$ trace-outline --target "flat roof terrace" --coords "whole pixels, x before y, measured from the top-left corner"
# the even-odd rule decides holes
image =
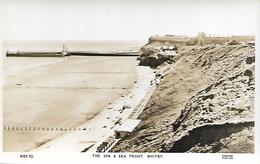
[[[115,129],[115,131],[130,132],[132,132],[135,128],[141,121],[140,119],[126,119],[122,124]]]

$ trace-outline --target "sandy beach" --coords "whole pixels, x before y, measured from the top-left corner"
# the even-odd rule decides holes
[[[27,60],[37,60],[39,59],[23,58],[19,59],[20,66],[15,62],[10,60],[15,60],[15,58],[10,58],[6,63],[10,65],[4,65],[4,71],[5,75],[3,91],[3,119],[5,127],[16,128],[32,127],[39,128],[45,128],[45,130],[3,130],[3,147],[4,151],[18,152],[21,151],[29,151],[42,145],[58,136],[63,135],[67,131],[46,131],[47,128],[65,128],[67,129],[77,127],[90,120],[103,110],[111,103],[119,97],[127,93],[127,90],[132,87],[136,79],[136,57],[67,57],[65,58],[50,59],[46,58],[44,62],[40,61],[31,62]],[[29,63],[35,63],[30,65]]]
[[[112,137],[114,144],[120,140],[115,138],[115,131],[120,124],[125,122],[129,119],[136,119],[142,111],[155,89],[155,85],[150,85],[150,81],[154,79],[154,75],[153,70],[148,67],[138,66],[137,69],[137,81],[131,89],[127,90],[124,95],[115,100],[114,102],[109,105],[97,115],[90,120],[76,128],[82,130],[76,130],[69,132],[64,135],[60,136],[49,142],[32,150],[32,151],[37,152],[91,152],[93,153],[98,151],[98,147],[104,142],[106,142],[108,138]],[[128,108],[123,109],[122,106],[128,106]],[[113,143],[106,151],[112,148]],[[119,120],[122,123],[118,124]]]

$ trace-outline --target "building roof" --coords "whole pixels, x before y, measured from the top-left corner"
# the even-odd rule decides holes
[[[122,124],[115,129],[115,131],[119,131],[132,132],[136,126],[140,123],[141,120],[137,119],[127,119],[125,120],[124,120]]]

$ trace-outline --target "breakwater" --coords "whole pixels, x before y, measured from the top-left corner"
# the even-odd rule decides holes
[[[11,52],[7,51],[6,54],[7,57],[57,57],[74,56],[140,56],[141,54],[141,52],[135,51],[114,52],[104,52],[86,51],[71,51],[67,52],[61,51],[53,51],[35,52],[21,52],[19,51],[15,52]]]

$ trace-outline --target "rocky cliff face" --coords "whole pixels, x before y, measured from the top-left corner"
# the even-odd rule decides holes
[[[177,53],[177,49],[176,45],[172,44],[163,44],[159,42],[150,42],[147,44],[140,48],[142,49],[141,50],[142,54],[141,53],[139,65],[145,66],[149,66],[152,68],[156,68],[162,64],[164,63],[168,63],[170,64],[174,62],[179,58],[179,54]]]
[[[142,121],[135,131],[131,135],[124,138],[111,150],[114,152],[227,152],[232,153],[237,152],[244,153],[254,152],[254,103],[255,81],[255,51],[254,47],[237,44],[229,44],[225,45],[188,46],[179,47],[178,52],[181,57],[176,63],[172,64],[173,71],[166,76],[149,101],[144,111],[139,117]]]

